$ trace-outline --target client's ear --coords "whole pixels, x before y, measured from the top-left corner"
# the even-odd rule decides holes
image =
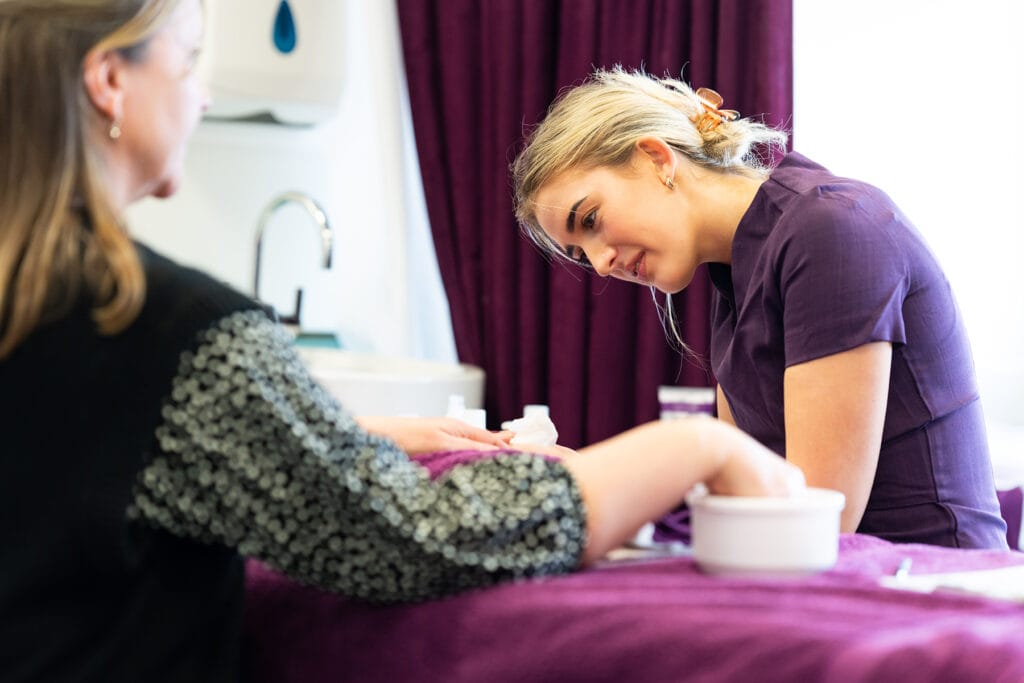
[[[653,164],[655,172],[661,177],[674,177],[678,161],[677,157],[673,149],[662,138],[651,136],[637,139],[636,146],[641,165],[646,161]]]
[[[94,49],[88,53],[83,61],[83,82],[87,95],[98,113],[109,122],[119,122],[123,115],[124,104],[123,73],[124,59],[115,51],[107,49],[102,50]]]

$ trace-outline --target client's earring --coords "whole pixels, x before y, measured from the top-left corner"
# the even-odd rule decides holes
[[[115,140],[119,139],[122,133],[119,121],[116,120],[111,123],[108,133],[110,139]]]
[[[664,183],[669,190],[674,190],[675,186],[674,182],[671,177],[666,176],[664,179]]]

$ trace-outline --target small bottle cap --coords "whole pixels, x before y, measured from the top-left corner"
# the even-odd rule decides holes
[[[526,417],[537,415],[547,417],[549,416],[549,406],[542,404],[526,404],[523,409],[523,416]]]

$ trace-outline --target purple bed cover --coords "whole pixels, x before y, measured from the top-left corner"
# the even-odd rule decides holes
[[[359,603],[293,582],[254,561],[248,562],[244,654],[248,680],[254,683],[338,681],[557,682],[645,681],[868,682],[1024,681],[1024,605],[964,595],[914,593],[879,587],[878,577],[891,575],[904,557],[912,558],[914,574],[1024,565],[1024,553],[950,549],[919,545],[895,545],[870,536],[842,535],[838,564],[828,572],[798,579],[737,579],[703,575],[689,557],[611,563],[570,575],[529,580],[415,605],[376,606]],[[434,473],[466,458],[447,457],[428,463]]]

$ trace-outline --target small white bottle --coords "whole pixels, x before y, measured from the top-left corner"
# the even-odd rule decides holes
[[[449,396],[448,407],[446,414],[447,417],[454,418],[481,429],[486,429],[486,409],[467,409],[465,405],[465,400],[463,395],[453,394]]]
[[[464,422],[481,429],[486,429],[486,409],[465,409],[461,418]]]
[[[464,395],[453,394],[448,396],[448,404],[446,416],[458,419],[464,419],[464,414],[466,410]]]

